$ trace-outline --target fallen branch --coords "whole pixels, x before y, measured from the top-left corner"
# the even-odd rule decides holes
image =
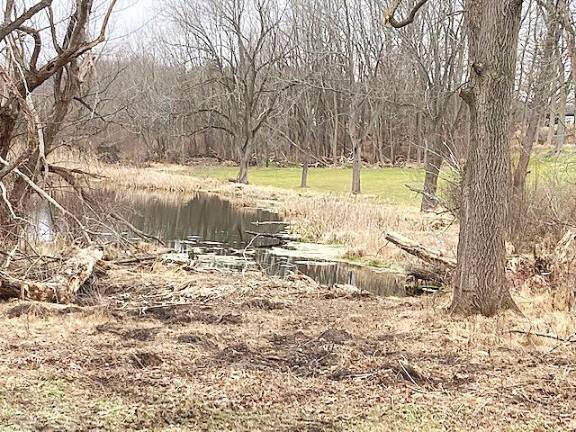
[[[162,255],[146,255],[148,256],[135,257],[118,260],[112,261],[113,263],[118,265],[129,264],[136,264],[144,262],[153,261],[157,260]]]
[[[274,234],[270,233],[264,233],[247,230],[245,232],[248,234],[262,237],[276,239],[284,241],[300,241],[301,239],[300,237],[296,236],[292,236],[288,234],[282,233],[278,233]]]
[[[576,343],[576,334],[571,336],[568,338],[563,338],[559,336],[541,333],[535,333],[530,331],[514,330],[509,330],[508,332],[512,334],[518,334],[531,335],[539,337],[551,339],[562,342],[571,343]]]
[[[392,232],[388,232],[384,238],[391,243],[392,243],[408,253],[428,263],[441,266],[451,270],[456,267],[456,261],[454,258],[448,257],[440,250],[429,248],[397,233]]]

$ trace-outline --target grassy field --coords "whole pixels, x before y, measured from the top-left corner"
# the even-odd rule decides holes
[[[374,196],[388,204],[403,206],[419,206],[420,196],[409,189],[407,185],[421,190],[425,172],[424,168],[363,168],[361,172],[362,194]],[[543,182],[576,180],[576,153],[568,152],[560,156],[551,156],[549,151],[540,150],[532,158],[530,165],[530,178],[533,185]],[[309,168],[308,185],[310,190],[323,192],[349,193],[352,180],[352,169],[344,167],[334,168]],[[270,186],[295,190],[300,189],[301,168],[297,167],[283,168],[272,167],[268,168],[254,167],[249,170],[249,180],[251,184],[259,186]],[[215,178],[221,180],[233,179],[237,174],[237,167],[190,167],[187,173],[194,176]],[[440,187],[447,181],[451,174],[447,169],[441,176]]]
[[[368,195],[373,195],[390,204],[417,206],[420,199],[417,194],[409,190],[406,186],[421,187],[424,176],[424,169],[418,168],[364,168],[361,173],[362,193]],[[308,185],[311,190],[325,192],[348,193],[352,182],[352,170],[348,168],[309,168]],[[265,168],[255,167],[249,170],[249,180],[251,184],[262,186],[271,186],[290,189],[300,189],[301,168],[297,167],[285,168]],[[233,178],[237,175],[237,167],[192,167],[190,171],[191,175],[216,178],[222,180]]]

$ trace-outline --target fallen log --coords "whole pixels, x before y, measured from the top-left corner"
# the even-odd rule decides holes
[[[392,232],[388,232],[385,237],[386,240],[402,249],[406,252],[426,262],[451,270],[456,267],[456,259],[446,256],[444,252],[436,249],[429,248],[397,233]]]
[[[96,265],[103,257],[103,252],[93,247],[90,247],[85,249],[81,249],[62,264],[61,270],[45,281],[38,281],[27,279],[22,279],[14,277],[4,272],[0,272],[0,298],[18,298],[39,301],[61,303],[72,303],[76,301],[78,292],[90,277],[93,273]]]

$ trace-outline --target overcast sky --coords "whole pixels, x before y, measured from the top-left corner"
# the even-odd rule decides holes
[[[155,17],[161,7],[163,0],[120,0],[117,4],[110,29],[110,34],[111,38],[116,39],[128,36],[133,41],[137,41],[145,31],[155,24]]]

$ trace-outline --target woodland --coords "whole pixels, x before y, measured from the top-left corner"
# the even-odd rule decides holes
[[[0,430],[428,431],[455,430],[575,430],[576,256],[576,0],[0,0],[0,384]],[[139,13],[147,18],[135,28],[132,22]]]

